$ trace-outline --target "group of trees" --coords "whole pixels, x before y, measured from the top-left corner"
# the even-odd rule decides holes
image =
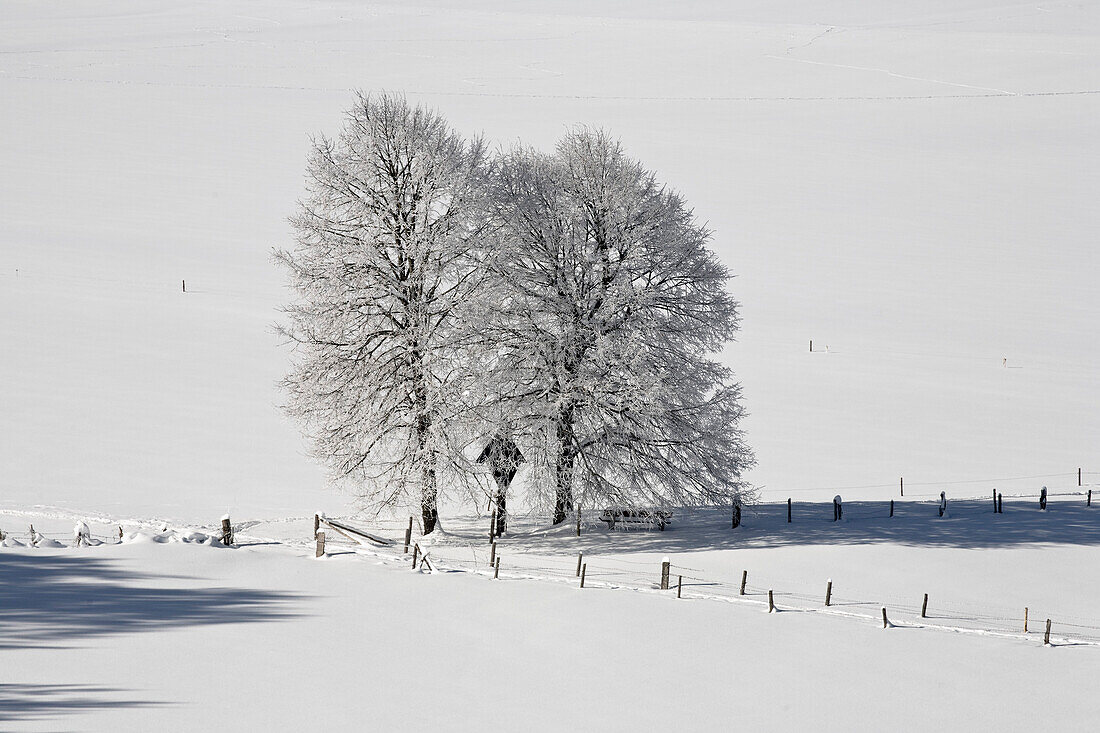
[[[730,274],[706,245],[710,236],[679,195],[663,187],[606,132],[580,129],[565,135],[552,154],[521,146],[493,155],[481,139],[464,140],[433,110],[412,106],[399,95],[358,96],[339,138],[315,138],[307,166],[307,192],[293,221],[298,245],[276,253],[296,293],[280,329],[295,345],[292,368],[285,381],[289,412],[301,422],[318,455],[333,475],[352,481],[368,506],[418,505],[425,534],[436,528],[441,491],[464,492],[481,499],[483,470],[469,452],[493,438],[517,445],[531,468],[525,489],[561,523],[578,506],[693,505],[737,501],[745,490],[740,474],[754,462],[739,426],[743,411],[734,375],[714,357],[738,328],[736,303],[724,288]]]

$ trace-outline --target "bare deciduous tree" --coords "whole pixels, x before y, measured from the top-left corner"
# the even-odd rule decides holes
[[[292,222],[297,236],[296,248],[276,252],[276,259],[286,267],[297,297],[285,310],[287,320],[279,329],[295,344],[294,366],[285,380],[289,412],[302,422],[318,456],[335,476],[354,480],[362,497],[374,508],[411,503],[419,507],[425,533],[433,531],[438,521],[439,474],[463,459],[449,441],[448,422],[453,419],[451,393],[458,388],[462,367],[456,351],[455,308],[467,300],[484,270],[476,262],[474,246],[484,215],[483,197],[486,156],[482,141],[464,142],[435,111],[410,106],[401,95],[358,96],[339,138],[317,137],[313,143],[307,167],[307,194]]]
[[[565,136],[552,156],[521,147],[502,157],[494,179],[494,219],[501,245],[493,264],[497,311],[487,323],[487,338],[498,347],[491,370],[509,424],[534,426],[526,437],[536,466],[543,465],[555,523],[562,522],[577,500],[634,506],[714,503],[748,499],[740,475],[754,460],[738,426],[744,410],[731,371],[713,358],[731,339],[738,325],[736,304],[724,287],[731,275],[706,245],[710,236],[680,196],[658,184],[653,174],[625,155],[620,144],[603,131],[579,130]]]

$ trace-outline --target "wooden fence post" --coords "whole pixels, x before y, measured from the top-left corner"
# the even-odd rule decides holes
[[[811,338],[809,341],[809,350],[811,354],[813,351],[813,342]]]
[[[491,566],[495,564],[496,552],[497,544],[494,540],[491,545],[490,560],[490,564]]]
[[[1091,506],[1091,503],[1092,491],[1090,488],[1087,493],[1087,506]]]
[[[499,576],[500,562],[500,557],[496,557],[494,565],[494,573],[493,578],[497,580]]]
[[[993,512],[997,514],[997,492],[995,488],[992,492],[993,508]]]
[[[678,576],[677,595],[677,599],[681,598],[682,586],[682,575]]]
[[[904,498],[904,480],[902,476],[899,480],[900,496]]]
[[[412,565],[412,569],[416,569],[419,553],[419,545],[414,543],[413,548]]]
[[[1051,621],[1049,618],[1046,620],[1046,624],[1044,638],[1044,645],[1050,645],[1050,639]]]
[[[924,596],[921,613],[921,618],[927,618],[928,594],[925,592]]]
[[[1043,486],[1040,493],[1040,509],[1045,511],[1047,503],[1047,487]]]
[[[1003,493],[999,492],[997,501],[998,505],[998,513],[1003,513]]]
[[[792,502],[791,498],[788,498],[787,503],[787,522],[790,523],[792,522]]]
[[[233,545],[234,541],[231,523],[229,515],[227,514],[221,518],[222,539],[221,540],[224,545],[229,546]]]
[[[832,582],[831,579],[827,581],[827,588],[825,598],[825,606],[829,607],[831,603]]]
[[[1028,633],[1028,619],[1029,611],[1028,607],[1025,607],[1024,624],[1024,634]]]
[[[586,569],[586,563],[581,565],[580,578],[580,588],[584,588],[585,583]]]
[[[668,558],[664,558],[661,566],[660,589],[665,590],[669,589],[670,562]]]
[[[320,530],[315,533],[316,543],[316,552],[315,557],[323,557],[325,554],[325,532]]]
[[[883,627],[884,629],[888,628],[889,624],[887,616],[887,611],[885,607],[882,607],[882,613]]]
[[[1082,469],[1079,467],[1077,472],[1078,476],[1078,486],[1081,487],[1082,485]]]
[[[403,554],[407,554],[409,550],[410,545],[413,526],[413,517],[410,516],[408,526],[405,533]]]
[[[769,588],[768,595],[769,609],[769,613],[775,612],[775,608],[773,595],[773,591]]]
[[[582,562],[583,560],[583,553],[578,553],[577,570],[576,575],[579,576],[581,575],[583,568]]]
[[[743,570],[742,578],[740,588],[740,595],[743,596],[746,594],[747,574],[747,570]]]
[[[888,516],[893,517],[894,515],[894,501],[892,498],[890,501],[890,515]]]

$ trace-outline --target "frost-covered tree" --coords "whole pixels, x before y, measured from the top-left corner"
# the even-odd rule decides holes
[[[525,441],[536,450],[535,463],[542,466],[555,524],[563,521],[576,502],[627,505],[695,505],[747,499],[741,473],[755,461],[738,425],[743,413],[739,388],[730,370],[714,358],[731,339],[738,325],[737,305],[725,288],[730,274],[707,245],[711,233],[698,223],[681,197],[658,183],[653,174],[625,155],[620,143],[601,131],[577,130],[563,138],[552,156],[521,147],[501,157],[494,179],[494,217],[501,243],[494,264],[498,309],[489,330],[498,350],[491,373],[510,423],[534,426]]]
[[[455,309],[468,300],[483,272],[475,257],[478,235],[483,226],[486,154],[482,141],[464,142],[435,111],[409,105],[401,95],[358,96],[337,139],[320,136],[313,141],[307,168],[307,193],[292,221],[298,245],[275,256],[287,269],[297,297],[285,310],[287,320],[279,329],[295,344],[293,368],[285,380],[289,412],[301,421],[318,457],[334,476],[353,481],[368,507],[412,504],[419,507],[425,533],[433,531],[438,521],[439,476],[462,459],[448,439],[453,392],[459,390],[463,373]]]

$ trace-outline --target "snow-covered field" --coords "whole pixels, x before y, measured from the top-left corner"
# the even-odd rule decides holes
[[[781,729],[1080,729],[1086,725],[1100,604],[1095,568],[1100,520],[1074,492],[1100,477],[1100,342],[1096,339],[1100,166],[1100,8],[1090,3],[703,1],[681,3],[441,1],[409,4],[8,0],[0,9],[0,526],[24,542],[29,523],[65,542],[79,517],[105,538],[140,531],[134,541],[87,548],[8,547],[0,551],[0,615],[5,653],[0,689],[2,730],[173,730],[230,721],[239,730],[311,730],[351,722],[402,728],[715,729],[762,724]],[[311,559],[312,511],[351,514],[348,498],[332,492],[277,406],[287,355],[270,328],[287,293],[269,251],[287,243],[310,133],[336,130],[353,88],[398,90],[441,109],[461,132],[547,147],[572,123],[603,124],[692,203],[733,272],[745,328],[726,357],[743,382],[758,483],[767,501],[797,501],[792,526],[774,503],[731,533],[720,513],[687,515],[668,533],[607,534],[594,527],[579,539],[541,529],[530,516],[502,546],[502,581],[463,572],[415,573],[378,550]],[[480,520],[443,517],[447,532],[432,551],[443,566],[486,572]],[[142,538],[214,522],[226,511],[245,525],[238,550]],[[703,581],[685,581],[685,600],[645,589],[665,555]],[[928,495],[985,497],[993,487],[1006,492],[1005,515],[994,516],[984,502],[955,503],[942,521]],[[1054,621],[1055,649],[1014,631],[1023,607]],[[827,505],[800,505],[840,493],[850,502],[848,519],[834,526]],[[591,589],[571,578],[577,550],[591,555]],[[892,522],[882,513],[904,475],[907,501]],[[818,609],[827,578],[850,607]],[[1045,516],[1033,507],[1041,483],[1060,493]],[[746,569],[755,596],[721,597]],[[758,602],[770,586],[783,612],[769,616]],[[932,620],[913,613],[927,591]],[[882,604],[898,626],[881,630]]]

